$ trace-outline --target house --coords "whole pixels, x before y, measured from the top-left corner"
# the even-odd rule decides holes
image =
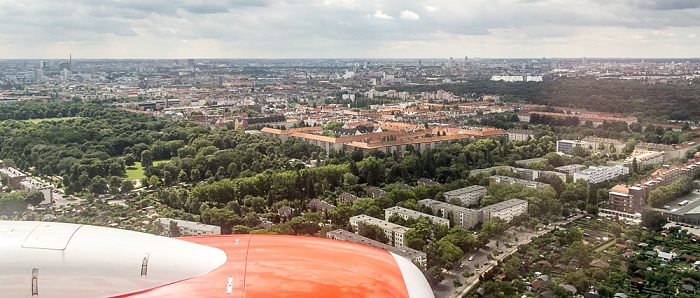
[[[309,208],[313,211],[321,212],[322,214],[326,214],[328,210],[329,211],[335,209],[335,206],[331,204],[321,200],[317,199],[312,199],[309,203]]]
[[[559,284],[559,286],[563,288],[569,292],[573,295],[576,295],[577,291],[575,287],[571,285],[567,284]]]
[[[368,197],[374,198],[387,196],[386,195],[386,191],[383,190],[377,187],[368,187],[366,191]]]
[[[664,261],[671,261],[676,258],[677,258],[677,254],[674,252],[667,253],[660,250],[656,250],[657,254],[658,252],[658,257]]]
[[[287,219],[291,219],[293,217],[294,213],[294,209],[289,206],[288,206],[285,205],[279,208],[278,209],[278,215],[283,218]]]
[[[541,280],[537,279],[531,282],[530,281],[530,286],[534,292],[538,291],[542,285],[543,282]]]
[[[417,184],[420,186],[426,186],[439,184],[431,179],[425,178],[420,178],[417,180]]]
[[[340,194],[338,200],[341,203],[348,204],[352,205],[353,202],[358,199],[358,197],[352,194],[345,192],[344,192]]]
[[[603,268],[607,268],[611,265],[609,263],[599,259],[597,259],[592,261],[591,262],[589,265],[592,267]]]

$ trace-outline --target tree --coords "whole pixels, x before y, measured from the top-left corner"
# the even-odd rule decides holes
[[[169,224],[169,233],[170,237],[177,237],[181,236],[177,221],[171,220]]]
[[[154,175],[153,174],[150,178],[149,176],[148,183],[149,187],[155,188],[161,185],[161,179]]]
[[[358,226],[359,234],[362,236],[381,242],[386,244],[390,243],[390,239],[388,239],[386,235],[382,229],[378,226],[364,223],[360,222]]]
[[[116,176],[111,176],[109,179],[109,190],[110,194],[117,194],[120,192],[120,188],[122,184],[122,180],[120,177]]]
[[[38,206],[44,200],[44,196],[42,192],[38,190],[31,190],[26,194],[26,198],[25,200],[27,204],[30,204],[34,206]]]
[[[178,177],[178,181],[181,182],[188,182],[189,180],[189,179],[186,172],[182,169],[179,172]]]
[[[141,164],[144,169],[153,165],[153,156],[150,150],[144,150],[141,154]]]
[[[443,280],[444,280],[444,275],[442,271],[442,268],[435,266],[430,268],[429,268],[426,274],[426,277],[428,281],[431,286],[434,286],[438,284]]]
[[[121,193],[127,193],[131,192],[134,188],[134,186],[132,182],[128,180],[123,180],[121,184],[120,189]]]
[[[660,212],[651,210],[647,210],[642,212],[642,220],[641,225],[650,229],[656,230],[660,230],[667,222],[667,220],[664,215]]]
[[[7,215],[11,215],[16,212],[20,212],[26,210],[27,206],[26,197],[26,193],[22,192],[14,192],[12,193],[0,193],[0,212],[1,212]]]
[[[102,178],[101,176],[96,176],[91,179],[89,187],[88,186],[90,192],[94,194],[103,194],[107,192],[108,188],[108,182],[106,178]]]
[[[124,164],[129,167],[133,167],[135,164],[135,156],[131,153],[127,153],[124,159]]]

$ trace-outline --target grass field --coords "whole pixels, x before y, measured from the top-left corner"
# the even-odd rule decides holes
[[[126,180],[138,180],[145,177],[144,172],[144,170],[140,162],[135,162],[135,166],[133,167],[127,167],[126,170]],[[158,165],[160,164],[167,163],[171,160],[160,160],[158,161],[154,161],[154,165]]]
[[[58,118],[46,118],[34,119],[22,120],[26,122],[37,123],[48,121],[64,121],[74,119],[81,118],[83,117],[62,117]]]

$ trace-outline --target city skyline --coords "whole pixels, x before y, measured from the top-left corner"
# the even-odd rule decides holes
[[[0,3],[0,15],[5,21],[0,30],[0,59],[61,59],[72,53],[74,59],[172,59],[195,58],[207,59],[226,58],[296,59],[301,58],[441,58],[456,57],[521,58],[538,57],[571,58],[696,58],[700,49],[700,3],[695,1],[618,1],[614,4],[599,0],[569,1],[508,0],[459,2],[446,0],[402,1],[336,0],[302,1],[293,0],[163,1],[101,1],[97,4],[82,0],[21,2],[12,0]]]

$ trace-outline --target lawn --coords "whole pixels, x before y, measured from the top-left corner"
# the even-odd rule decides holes
[[[142,167],[140,162],[135,162],[135,166],[126,168],[126,180],[135,181],[133,180],[138,180],[142,178],[145,178],[144,171],[143,167]],[[167,163],[171,160],[160,160],[158,161],[153,161],[154,165],[165,164],[163,163]]]
[[[32,119],[24,120],[22,121],[29,122],[34,123],[34,124],[47,121],[64,121],[81,118],[82,117],[62,117],[58,118],[44,118]]]

